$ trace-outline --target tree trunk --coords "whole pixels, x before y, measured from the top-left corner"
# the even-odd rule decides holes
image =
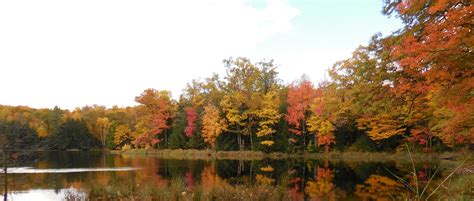
[[[303,120],[302,128],[303,142],[303,153],[306,153],[306,129],[305,125],[306,121],[304,117]]]
[[[245,140],[243,135],[240,135],[241,139],[241,145],[240,150],[244,150],[245,146]]]
[[[243,150],[243,146],[242,137],[240,126],[237,125],[238,142],[239,146],[239,150],[241,151]]]
[[[241,136],[241,135],[239,132],[237,137],[239,149],[241,152],[242,148],[242,144],[241,139],[242,141]]]
[[[301,189],[305,189],[306,183],[306,162],[304,158],[303,160],[303,177],[302,182]],[[303,194],[304,200],[307,200],[306,194],[303,190]]]
[[[314,147],[317,148],[318,147],[317,138],[317,134],[314,134]]]
[[[251,133],[250,136],[250,142],[251,150],[255,150],[253,148],[253,139]]]
[[[249,126],[250,125],[248,129],[249,133],[250,141],[250,146],[252,151],[254,150],[253,145],[253,134],[252,136],[253,132],[252,129],[252,125],[250,122]],[[251,116],[250,121],[251,122],[253,122],[253,118]]]
[[[163,132],[165,135],[165,143],[167,149],[168,147],[168,141],[167,132]]]

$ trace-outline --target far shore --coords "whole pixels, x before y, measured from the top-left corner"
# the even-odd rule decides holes
[[[382,152],[337,152],[333,151],[328,153],[312,153],[294,154],[280,153],[278,152],[266,153],[258,151],[250,151],[246,150],[242,151],[225,151],[203,150],[198,150],[190,149],[186,150],[180,149],[165,149],[161,150],[153,149],[134,149],[130,150],[112,150],[111,153],[125,155],[150,156],[171,159],[199,159],[204,160],[217,159],[240,160],[252,160],[275,159],[316,159],[323,160],[363,162],[368,161],[372,162],[397,161],[402,161],[411,162],[408,152],[398,152],[394,153]],[[466,152],[444,152],[442,153],[411,153],[412,157],[415,162],[421,161],[444,160],[458,161],[470,156],[472,161],[474,153]]]

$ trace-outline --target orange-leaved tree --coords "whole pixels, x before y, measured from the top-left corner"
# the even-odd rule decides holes
[[[288,87],[288,94],[287,98],[288,106],[286,117],[287,122],[291,125],[290,132],[303,138],[303,150],[305,150],[306,144],[306,139],[307,131],[306,122],[309,117],[311,113],[311,104],[316,96],[316,91],[312,83],[308,79],[303,77],[298,83],[294,83]]]
[[[161,134],[167,129],[170,128],[168,120],[171,118],[173,110],[173,105],[171,101],[171,95],[169,91],[161,91],[153,89],[147,89],[139,96],[135,98],[136,102],[142,104],[139,106],[141,115],[138,122],[136,126],[136,131],[139,131],[138,135],[135,141],[135,145],[139,147],[144,146],[152,146],[160,142],[162,140],[157,136]],[[165,134],[165,140],[167,138]]]
[[[210,104],[206,106],[205,105],[202,119],[203,123],[202,128],[202,135],[204,139],[205,142],[208,143],[214,150],[216,147],[216,142],[219,135],[226,129],[227,125],[224,119],[220,117],[219,111],[218,108],[213,105]]]
[[[422,100],[429,108],[433,109],[432,117],[428,119],[428,130],[432,131],[448,145],[474,143],[474,85],[474,37],[473,30],[474,8],[473,1],[467,0],[403,0],[387,0],[384,7],[385,15],[394,14],[402,19],[406,26],[393,37],[390,49],[390,54],[398,64],[398,71],[402,73],[395,84],[395,90],[398,95],[407,99],[415,99]],[[425,128],[416,128],[415,134]]]

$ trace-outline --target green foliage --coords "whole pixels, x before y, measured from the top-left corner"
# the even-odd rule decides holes
[[[351,146],[349,149],[351,150],[349,151],[356,151],[367,152],[371,152],[376,151],[377,147],[375,143],[366,135],[361,135],[360,137],[356,139],[356,140]]]
[[[100,144],[98,140],[91,135],[84,120],[77,120],[69,119],[60,126],[59,130],[48,138],[47,148],[55,150],[76,149],[85,149],[98,148]]]
[[[347,148],[351,146],[354,142],[355,143],[358,138],[362,137],[363,133],[363,132],[357,130],[356,126],[354,125],[343,125],[338,127],[337,128],[335,134],[335,141],[338,142],[334,145],[337,150],[342,151]]]
[[[184,133],[186,125],[186,115],[184,111],[180,110],[177,115],[175,119],[173,124],[168,146],[172,149],[182,149],[186,148],[187,138]]]
[[[239,150],[239,146],[237,142],[237,136],[232,134],[226,133],[219,135],[218,139],[217,140],[217,150],[226,151],[235,150]]]
[[[196,132],[196,133],[192,135],[189,139],[188,144],[187,142],[187,147],[191,149],[203,149],[207,146],[206,145],[204,141],[204,138],[202,137],[201,132]]]
[[[117,126],[117,122],[116,121],[112,121],[110,128],[107,133],[106,136],[106,142],[105,147],[110,150],[116,149],[117,146],[114,141],[114,136],[115,130]]]
[[[21,123],[15,121],[11,122],[0,122],[0,143],[7,146],[5,147],[10,150],[30,150],[35,149],[40,141],[36,132],[36,131],[31,128],[26,124]]]

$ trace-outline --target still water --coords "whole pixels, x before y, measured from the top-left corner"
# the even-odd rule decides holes
[[[287,199],[294,200],[347,200],[376,200],[386,198],[390,200],[406,190],[397,177],[405,178],[408,183],[413,182],[413,177],[410,173],[412,167],[410,163],[402,162],[321,161],[296,159],[290,160],[188,160],[164,159],[155,157],[118,155],[102,152],[43,152],[27,166],[8,168],[8,200],[66,200],[72,197],[79,200],[94,199],[88,195],[89,190],[100,186],[107,187],[124,184],[137,187],[149,185],[156,186],[164,186],[169,185],[173,179],[180,178],[188,188],[199,185],[204,187],[214,185],[246,186],[259,185],[276,186],[284,189],[288,195]],[[440,164],[436,162],[417,163],[417,176],[419,181],[426,180]]]

